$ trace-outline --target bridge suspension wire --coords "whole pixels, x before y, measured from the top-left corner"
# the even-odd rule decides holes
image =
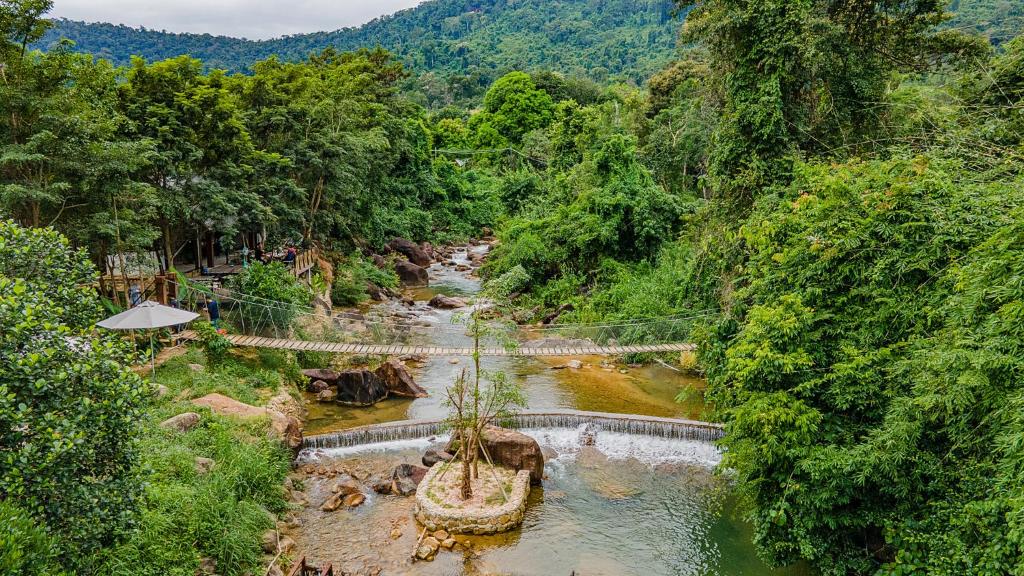
[[[221,288],[213,288],[185,280],[172,281],[186,297],[193,292],[219,300],[222,318],[241,336],[271,336],[275,339],[290,342],[308,342],[415,348],[437,347],[463,350],[472,342],[466,325],[455,321],[461,314],[453,312],[450,321],[443,321],[443,317],[396,318],[378,314],[369,315],[346,312],[329,314],[307,304],[283,302]],[[644,348],[655,345],[669,351],[686,345],[694,322],[713,316],[714,310],[699,310],[658,317],[636,318],[590,323],[570,323],[539,326],[518,326],[506,322],[506,328],[490,330],[495,333],[505,332],[504,337],[492,335],[484,339],[483,345],[493,350],[504,348],[506,341],[514,338],[518,342],[516,347],[525,351],[546,350],[555,344],[568,342],[580,349],[594,346]],[[494,326],[502,322],[490,321]]]

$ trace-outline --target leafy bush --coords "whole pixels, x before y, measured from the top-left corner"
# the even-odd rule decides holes
[[[665,240],[672,240],[681,223],[683,207],[679,199],[656,185],[645,168],[636,161],[634,144],[623,136],[612,136],[582,164],[573,169],[566,177],[557,180],[550,204],[511,219],[499,232],[501,240],[485,270],[492,276],[501,275],[517,266],[522,266],[534,281],[540,283],[559,275],[575,273],[587,276],[594,274],[605,258],[629,261],[652,259]]]
[[[55,538],[65,567],[87,574],[92,556],[133,525],[141,484],[136,474],[138,424],[149,389],[142,380],[124,365],[131,355],[123,341],[98,339],[90,329],[103,308],[90,285],[96,275],[84,253],[70,250],[65,239],[51,230],[23,229],[10,222],[0,222],[0,326],[4,326],[0,347],[0,453],[0,501],[15,501],[43,522]]]
[[[214,365],[221,363],[226,357],[228,352],[232,347],[231,342],[217,331],[210,322],[201,321],[192,323],[192,328],[198,336],[198,340],[204,351],[209,362]]]
[[[1022,321],[1021,255],[1024,196],[1015,182],[987,181],[956,162],[931,155],[881,161],[796,165],[796,181],[779,195],[762,198],[741,232],[749,254],[742,283],[732,299],[732,315],[708,331],[701,353],[710,377],[710,397],[727,423],[724,464],[735,471],[741,493],[750,504],[757,547],[771,563],[786,564],[808,557],[827,574],[887,573],[892,574],[1004,574],[1022,571],[1024,522],[1020,440],[1024,435],[1020,414],[1024,399],[1020,389]]]
[[[488,295],[498,299],[505,299],[527,287],[530,281],[529,274],[522,265],[517,265],[512,268],[500,276],[487,283],[486,290]]]
[[[230,287],[238,293],[238,307],[248,328],[254,330],[275,330],[286,331],[298,314],[310,304],[311,294],[283,263],[273,262],[269,264],[254,263],[248,266],[231,280]]]
[[[52,563],[55,557],[55,547],[45,529],[38,521],[25,511],[6,501],[0,500],[0,574],[16,576],[41,576],[55,574],[55,569]]]
[[[354,305],[367,299],[367,284],[372,283],[382,288],[396,289],[399,283],[397,275],[391,270],[380,269],[357,252],[346,258],[336,262],[331,294],[332,304],[346,306]]]

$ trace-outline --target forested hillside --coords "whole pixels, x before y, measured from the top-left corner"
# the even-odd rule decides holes
[[[432,0],[417,7],[371,21],[362,27],[284,37],[266,41],[251,41],[220,36],[170,33],[105,24],[89,24],[61,19],[36,45],[46,49],[63,37],[73,40],[79,51],[95,54],[123,66],[135,54],[152,61],[186,54],[202,60],[207,67],[247,72],[255,62],[276,55],[287,61],[301,61],[311,54],[330,46],[342,51],[378,45],[394,53],[405,66],[421,76],[423,88],[432,101],[455,100],[479,94],[503,72],[515,69],[548,69],[601,81],[620,79],[640,84],[674,55],[680,20],[675,18],[672,0]]]
[[[160,471],[128,448],[109,454],[30,432],[60,423],[85,438],[141,434],[129,421],[140,404],[90,415],[103,425],[86,435],[87,417],[69,424],[61,403],[39,404],[39,385],[61,381],[67,371],[43,368],[28,351],[70,350],[72,338],[38,337],[51,322],[85,334],[100,309],[91,295],[87,314],[70,318],[61,299],[73,299],[109,253],[171,251],[203,236],[220,237],[225,246],[259,230],[272,245],[296,241],[329,253],[345,297],[366,298],[368,276],[392,273],[371,263],[391,237],[443,243],[492,229],[499,240],[481,270],[487,296],[502,303],[501,314],[522,324],[626,324],[636,319],[684,318],[676,337],[699,345],[693,368],[706,377],[706,418],[724,424],[724,471],[732,479],[760,556],[771,565],[807,565],[823,576],[1024,575],[1024,386],[1024,38],[1016,36],[1020,2],[960,1],[950,22],[945,1],[680,0],[689,15],[677,54],[668,3],[611,2],[435,2],[336,37],[401,41],[395,58],[383,50],[303,52],[332,34],[305,36],[286,61],[259,58],[296,39],[254,43],[208,37],[208,55],[243,54],[248,74],[224,74],[221,62],[182,57],[120,66],[66,50],[26,51],[47,27],[35,0],[0,4],[0,219],[15,249],[0,250],[0,325],[17,327],[0,347],[0,385],[16,382],[0,399],[0,526],[12,525],[11,557],[40,573],[192,575],[204,556],[217,556],[219,574],[265,573],[259,562],[260,511],[285,508],[275,488],[283,469],[253,483],[241,475],[204,486],[198,507],[191,492],[165,485],[195,482],[192,461]],[[90,386],[69,393],[115,400],[136,381],[100,370],[120,356],[93,346],[97,360],[77,368]],[[411,99],[405,62],[446,88],[433,97],[462,103],[432,112]],[[637,85],[568,79],[541,66],[602,78],[623,74]],[[69,242],[82,249],[68,264],[46,255],[44,247]],[[630,354],[629,361],[678,362],[679,357]],[[28,262],[34,274],[4,280]],[[664,40],[666,64],[651,54]],[[148,458],[166,450],[150,440]]]

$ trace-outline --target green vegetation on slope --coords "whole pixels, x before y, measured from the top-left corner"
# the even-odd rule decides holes
[[[508,70],[555,70],[571,76],[586,77],[600,81],[627,80],[640,84],[674,55],[679,21],[673,17],[673,5],[669,0],[430,0],[416,7],[377,19],[361,27],[257,41],[198,34],[175,34],[104,24],[91,24],[61,20],[36,46],[49,47],[63,37],[73,40],[77,49],[125,65],[133,55],[153,61],[188,55],[203,61],[207,66],[232,71],[248,71],[256,62],[275,55],[286,61],[300,61],[328,47],[343,51],[379,46],[391,51],[407,68],[416,72],[428,101],[442,105],[480,95],[492,81]]]

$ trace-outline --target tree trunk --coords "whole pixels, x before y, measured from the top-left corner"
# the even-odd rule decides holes
[[[473,445],[473,438],[467,439],[465,429],[460,431],[460,440],[462,448],[462,460],[461,497],[465,500],[472,498],[472,493],[470,471],[470,464],[472,460],[470,455],[469,446]]]
[[[174,253],[172,247],[171,231],[169,222],[166,217],[161,217],[161,223],[164,258],[164,272],[168,272],[173,266]]]

